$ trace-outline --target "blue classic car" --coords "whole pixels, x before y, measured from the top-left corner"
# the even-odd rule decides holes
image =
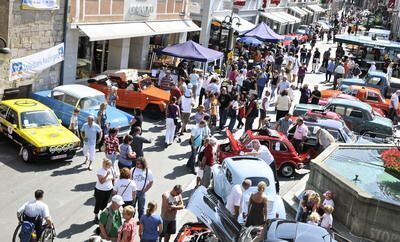
[[[101,92],[92,88],[82,85],[72,84],[74,85],[67,85],[59,86],[51,90],[37,92],[32,94],[32,98],[50,107],[54,111],[58,118],[62,120],[62,124],[68,127],[69,126],[71,117],[74,109],[78,107],[81,110],[78,118],[79,128],[86,122],[88,116],[92,115],[92,116],[96,117],[99,110],[100,104],[106,102],[105,95]],[[130,132],[130,127],[129,122],[133,119],[131,115],[116,108],[108,106],[106,111],[107,117],[107,123],[109,123],[111,128],[119,128],[119,137],[122,137]]]

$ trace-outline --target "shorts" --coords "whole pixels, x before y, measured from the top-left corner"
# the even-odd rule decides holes
[[[183,112],[182,111],[181,116],[182,123],[186,124],[189,123],[190,115],[192,113],[187,113]]]
[[[171,221],[165,220],[163,218],[163,231],[161,235],[161,237],[163,237],[167,234],[175,234],[176,232],[176,220]]]
[[[260,109],[260,119],[265,119],[267,115],[265,114],[267,114],[266,110]]]
[[[96,145],[90,145],[86,143],[84,143],[83,150],[83,152],[84,156],[88,156],[90,161],[95,161]]]

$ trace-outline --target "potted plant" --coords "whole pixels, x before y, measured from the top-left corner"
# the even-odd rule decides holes
[[[400,150],[397,148],[394,148],[383,151],[381,154],[381,157],[384,163],[385,171],[390,174],[399,179],[400,179]]]

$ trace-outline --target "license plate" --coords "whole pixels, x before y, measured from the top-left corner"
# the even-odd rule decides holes
[[[67,154],[62,154],[60,155],[52,156],[51,159],[52,160],[60,159],[68,157],[67,156]]]

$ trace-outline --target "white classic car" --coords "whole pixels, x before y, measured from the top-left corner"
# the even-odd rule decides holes
[[[212,167],[212,178],[211,185],[217,195],[226,203],[226,200],[233,186],[237,184],[241,184],[246,178],[252,181],[252,185],[248,190],[243,193],[243,202],[242,206],[243,210],[240,214],[247,213],[248,202],[251,194],[257,192],[257,185],[260,181],[264,181],[267,185],[267,189],[265,191],[268,201],[267,216],[268,219],[276,218],[278,217],[284,219],[287,217],[282,199],[276,192],[274,175],[270,167],[262,160],[258,158],[246,156],[236,156],[227,158],[221,164],[217,164]],[[243,222],[243,219],[240,215],[239,222]]]

